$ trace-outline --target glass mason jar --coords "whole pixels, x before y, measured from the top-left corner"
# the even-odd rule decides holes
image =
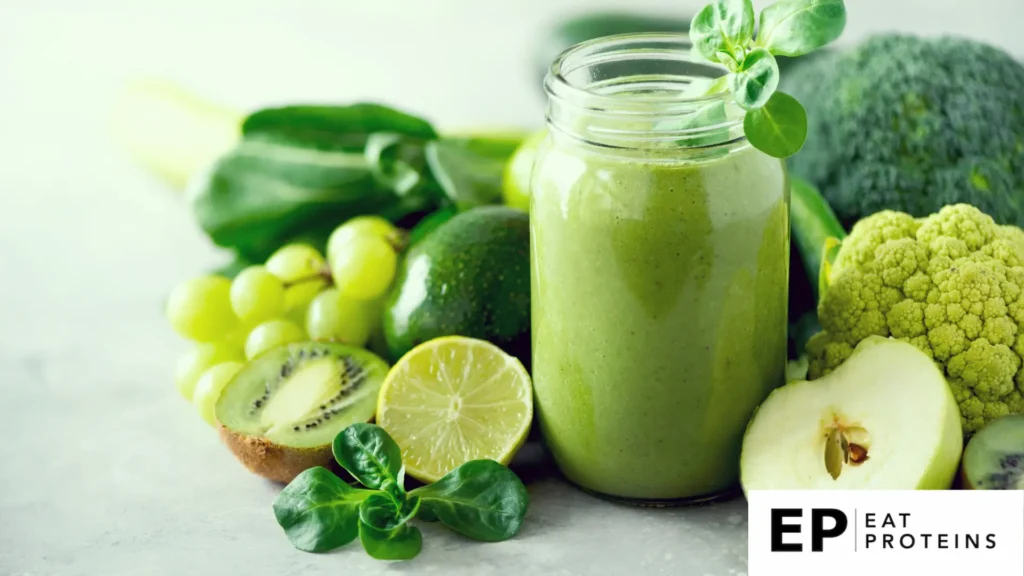
[[[789,245],[789,185],[783,162],[754,149],[743,137],[743,111],[727,95],[701,96],[724,68],[691,60],[688,40],[672,33],[610,36],[578,45],[559,57],[546,77],[548,135],[538,153],[531,184],[532,368],[540,426],[557,463],[569,480],[587,490],[620,500],[665,503],[713,498],[736,487],[742,434],[756,406],[785,379]]]

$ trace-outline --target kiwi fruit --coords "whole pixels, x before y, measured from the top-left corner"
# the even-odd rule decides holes
[[[1011,490],[1024,489],[1024,415],[1007,415],[992,421],[972,437],[965,448],[961,468],[961,483],[964,488],[979,490]]]
[[[287,483],[303,471],[313,466],[328,466],[332,459],[331,446],[336,434],[353,423],[370,421],[374,417],[379,390],[388,371],[388,365],[376,355],[365,350],[334,342],[303,342],[283,345],[257,356],[238,372],[226,386],[216,404],[215,412],[223,441],[249,470],[271,480]]]

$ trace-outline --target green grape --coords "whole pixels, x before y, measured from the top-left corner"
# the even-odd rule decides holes
[[[262,266],[250,266],[239,273],[232,282],[230,294],[231,303],[235,313],[242,321],[256,323],[279,316],[284,310],[284,297],[285,291],[281,281]]]
[[[179,333],[189,339],[204,342],[219,340],[237,325],[238,320],[232,309],[230,299],[231,281],[224,277],[212,275],[190,279],[178,285],[171,293],[166,306],[166,314],[170,324]]]
[[[180,357],[176,367],[175,381],[177,389],[186,400],[192,400],[196,384],[203,372],[214,365],[225,362],[245,360],[241,347],[225,341],[213,343],[199,343]]]
[[[306,336],[302,328],[295,323],[288,320],[274,319],[263,323],[255,327],[249,334],[245,344],[245,354],[247,359],[251,360],[258,355],[273,348],[290,343],[304,340]]]
[[[395,277],[397,265],[397,255],[391,245],[380,237],[365,236],[351,239],[331,262],[331,271],[335,285],[344,296],[361,300],[373,300],[383,295]]]
[[[196,383],[192,400],[193,404],[203,419],[212,426],[217,426],[215,411],[216,404],[223,390],[239,370],[245,365],[241,362],[224,362],[213,366],[204,371]]]
[[[272,254],[265,264],[266,269],[284,283],[289,284],[320,275],[325,271],[325,259],[316,249],[304,244],[289,244],[282,247]]]
[[[369,339],[373,326],[373,313],[376,309],[374,303],[347,298],[341,295],[337,289],[331,288],[319,294],[309,306],[306,318],[306,331],[311,339],[322,340],[334,340],[362,348]]]
[[[329,261],[342,251],[347,243],[356,238],[363,237],[379,237],[385,240],[393,239],[398,233],[397,228],[389,221],[379,216],[368,215],[355,217],[345,222],[333,231],[327,242],[327,255]]]

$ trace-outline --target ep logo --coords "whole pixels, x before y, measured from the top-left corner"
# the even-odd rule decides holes
[[[770,548],[771,552],[804,552],[804,546],[798,537],[791,536],[787,538],[786,534],[802,534],[805,517],[804,510],[799,508],[772,508],[770,512],[771,543]],[[835,538],[843,534],[847,529],[849,522],[846,514],[840,510],[832,508],[811,508],[809,514],[810,551],[815,552],[823,552],[825,538]]]

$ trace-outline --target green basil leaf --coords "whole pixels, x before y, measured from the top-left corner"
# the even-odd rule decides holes
[[[449,201],[462,210],[482,205],[502,203],[502,184],[505,166],[522,141],[518,139],[474,138],[446,138],[426,143],[426,157],[432,174]]]
[[[757,48],[748,52],[738,71],[728,76],[729,88],[738,104],[748,110],[759,108],[765,104],[778,87],[780,77],[778,65],[773,56],[765,48]]]
[[[745,46],[753,37],[755,22],[754,10],[751,0],[713,0],[698,13],[692,20],[689,32],[691,42],[702,57],[713,62],[722,62],[722,53],[734,56],[739,48]]]
[[[413,490],[408,495],[422,499],[420,517],[435,518],[453,530],[471,538],[483,541],[501,541],[515,536],[520,530],[528,505],[528,493],[519,478],[508,468],[492,460],[474,460],[460,466],[435,483]]]
[[[776,91],[763,107],[749,111],[744,118],[744,132],[747,138],[754,147],[771,156],[779,158],[786,158],[798,152],[806,139],[807,131],[807,118],[805,110],[797,100],[784,92]]]
[[[379,489],[388,481],[398,484],[400,475],[404,475],[400,448],[388,434],[376,424],[358,423],[349,426],[335,437],[332,448],[334,456],[341,466],[366,487]]]
[[[322,147],[337,149],[362,150],[370,134],[378,132],[391,132],[427,140],[437,138],[437,133],[429,122],[386,106],[370,103],[357,103],[345,106],[319,105],[298,105],[260,110],[247,117],[242,126],[243,136],[265,133],[271,133],[294,140],[314,143]]]
[[[846,26],[846,10],[843,0],[781,0],[766,7],[761,13],[757,43],[776,55],[795,57],[806,54],[824,46],[840,36]]]
[[[292,545],[301,550],[309,552],[325,552],[342,546],[354,540],[358,535],[358,524],[361,504],[374,492],[355,489],[323,467],[316,467],[305,470],[282,490],[273,503],[273,510],[276,518]]]
[[[383,560],[409,560],[418,555],[422,548],[422,535],[417,527],[405,524],[391,530],[380,530],[360,520],[358,529],[360,540],[367,554],[376,559]]]
[[[366,498],[359,507],[359,517],[361,521],[372,527],[382,530],[391,530],[399,527],[415,517],[421,505],[420,499],[416,497],[400,503],[388,494],[381,492],[375,492]]]

